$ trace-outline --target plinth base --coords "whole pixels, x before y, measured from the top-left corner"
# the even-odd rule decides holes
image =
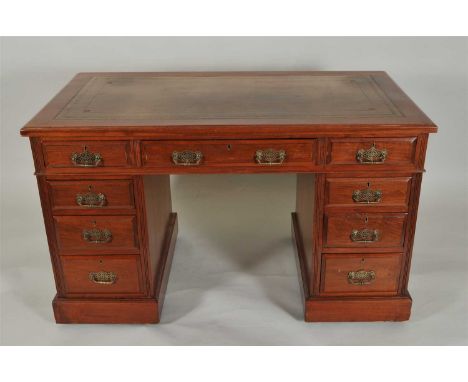
[[[156,297],[148,298],[116,299],[101,299],[103,298],[89,299],[61,298],[56,296],[52,302],[56,323],[94,324],[153,324],[159,322],[174,252],[177,235],[177,213],[171,213],[165,236],[163,249],[161,255],[160,264],[160,268],[157,273],[155,282],[156,288]]]
[[[301,233],[299,227],[296,213],[292,213],[292,235],[297,258],[299,276],[304,302],[304,313],[305,321],[310,322],[338,322],[361,321],[404,321],[409,319],[411,311],[412,301],[410,295],[390,297],[328,297],[312,296],[309,292],[309,276],[307,272],[304,248]]]

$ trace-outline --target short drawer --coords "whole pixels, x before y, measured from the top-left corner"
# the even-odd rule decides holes
[[[54,216],[57,238],[58,247],[61,254],[72,254],[117,253],[133,253],[138,252],[137,227],[135,216]]]
[[[94,294],[97,296],[108,295],[142,294],[140,255],[114,255],[112,256],[61,256],[60,259],[62,267],[66,294],[73,294],[77,295]]]
[[[387,166],[399,166],[414,167],[415,163],[416,138],[355,138],[347,139],[331,139],[328,151],[327,165],[353,165],[362,169],[375,169],[374,166],[386,167]]]
[[[355,213],[349,214],[330,214],[326,216],[326,224],[324,246],[329,248],[334,247],[356,248],[363,247],[390,247],[388,248],[402,247],[404,242],[404,233],[407,214],[385,213],[380,214],[374,213],[365,214]]]
[[[409,199],[411,181],[411,177],[379,178],[364,177],[362,178],[332,178],[328,177],[326,181],[326,205],[329,207],[339,206],[360,208],[361,207],[370,208],[377,206],[391,207],[403,211],[407,211]]]
[[[129,141],[47,141],[43,143],[43,147],[45,166],[51,168],[78,168],[80,169],[106,167],[126,167],[132,165],[130,145]]]
[[[354,295],[396,295],[398,291],[402,261],[402,253],[374,254],[323,254],[322,261],[321,294],[332,294],[343,295],[347,294]]]
[[[52,207],[55,213],[60,210],[84,210],[89,211],[98,210],[121,209],[134,209],[134,201],[133,184],[132,180],[108,180],[104,181],[98,180],[81,180],[79,181],[48,181]]]
[[[174,169],[182,169],[210,167],[234,167],[238,166],[272,170],[285,168],[310,166],[316,164],[316,140],[255,140],[219,141],[143,141],[141,147],[143,167],[164,167]]]

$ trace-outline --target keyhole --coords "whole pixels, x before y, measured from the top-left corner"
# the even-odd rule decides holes
[[[369,223],[368,222],[368,216],[365,216],[365,224]]]
[[[367,182],[367,188],[370,188],[370,182]]]
[[[99,264],[102,264],[103,262],[103,260],[99,260]]]
[[[231,151],[231,144],[228,144],[227,146],[227,150],[230,151]]]
[[[89,191],[92,191],[93,187],[92,185],[89,185],[88,188]]]
[[[94,219],[92,222],[93,226],[96,226],[96,222]]]

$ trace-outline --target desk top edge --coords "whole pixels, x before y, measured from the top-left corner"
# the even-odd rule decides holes
[[[192,130],[206,130],[207,134],[214,129],[224,129],[228,134],[236,129],[251,130],[259,133],[283,129],[292,136],[300,136],[302,131],[308,134],[348,133],[354,129],[384,132],[410,132],[431,133],[437,131],[437,127],[384,71],[284,71],[238,72],[89,72],[79,73],[33,118],[21,130],[21,136],[34,136],[71,135],[79,133],[90,134],[100,131],[118,134],[125,132],[130,135],[135,134],[159,134],[184,131],[190,134]],[[232,109],[232,103],[225,103],[228,107],[220,111],[222,118],[197,118],[196,112],[184,119],[179,117],[162,119],[152,118],[107,118],[93,119],[76,117],[80,105],[63,117],[64,109],[73,103],[86,86],[95,79],[99,81],[110,77],[124,84],[138,79],[140,88],[152,79],[170,79],[175,86],[181,86],[180,81],[192,80],[196,81],[209,79],[211,86],[201,90],[208,94],[206,102],[202,107],[212,106],[211,114],[215,115],[224,104],[215,105],[217,98],[209,98],[222,96],[229,100],[231,93],[212,86],[221,79],[235,85],[239,97],[233,101],[243,101],[241,96],[252,94],[251,88],[245,89],[245,84],[255,81],[260,84],[260,97],[253,96],[252,101],[265,109],[265,115],[259,118],[239,116],[224,118],[230,111],[234,114],[242,109]],[[313,87],[302,86],[302,82],[310,80],[315,81],[311,78],[326,77],[320,86],[326,90],[329,82],[333,82],[339,96],[350,91],[351,87],[342,86],[338,77],[351,81],[364,78],[369,78],[376,83],[374,90],[366,83],[375,99],[371,101],[383,110],[382,114],[354,116],[338,115],[321,115],[323,108],[330,107],[330,103],[316,106],[319,116],[311,114],[302,118],[296,110],[308,112],[309,108],[305,102],[321,96],[320,92],[313,93]],[[292,110],[289,114],[278,116],[274,107],[285,98],[291,108],[297,107],[294,101],[300,97],[298,104],[302,101],[303,109]],[[277,93],[278,99],[269,99],[267,94],[268,86],[286,91]],[[123,95],[115,92],[109,96],[111,100]],[[95,94],[90,94],[84,102],[95,99]],[[169,107],[169,112],[174,113],[174,102]],[[236,84],[244,79],[244,88]],[[152,87],[150,95],[152,96],[158,88]],[[296,93],[287,92],[296,86]],[[299,76],[303,77],[299,81],[293,82]],[[104,103],[108,108],[114,105]],[[328,98],[334,100],[332,93]],[[167,95],[161,95],[159,100]],[[244,107],[249,104],[238,105]],[[290,86],[292,80],[294,86]]]

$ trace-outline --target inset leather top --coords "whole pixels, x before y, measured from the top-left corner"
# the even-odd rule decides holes
[[[22,135],[34,135],[49,134],[53,131],[67,133],[95,128],[105,132],[126,130],[128,134],[154,131],[188,133],[205,128],[217,129],[228,132],[235,128],[251,127],[256,133],[279,127],[282,133],[295,135],[300,132],[319,133],[346,131],[355,126],[372,131],[385,129],[410,129],[414,132],[436,132],[435,125],[384,72],[249,72],[167,73],[80,73],[42,110],[21,130]]]

